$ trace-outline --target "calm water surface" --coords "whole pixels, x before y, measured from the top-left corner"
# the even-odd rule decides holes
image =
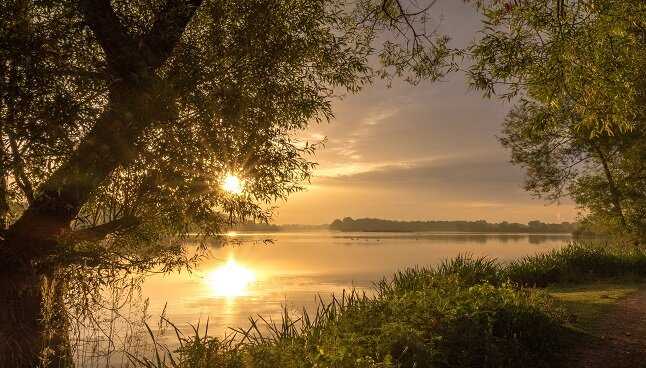
[[[315,307],[318,293],[324,298],[352,288],[370,293],[372,282],[405,267],[432,265],[455,255],[467,253],[507,260],[560,247],[571,239],[565,235],[541,235],[450,233],[346,233],[322,231],[303,233],[247,233],[231,234],[240,244],[210,249],[210,255],[191,273],[184,272],[150,277],[144,284],[142,292],[150,301],[149,313],[153,316],[159,315],[167,303],[166,316],[183,330],[188,331],[190,323],[209,321],[209,334],[221,336],[228,332],[227,327],[247,327],[249,316],[278,317],[284,305],[294,311]],[[270,238],[274,243],[263,243]]]

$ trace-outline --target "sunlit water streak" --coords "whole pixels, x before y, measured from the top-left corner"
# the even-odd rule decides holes
[[[255,272],[250,269],[237,263],[233,257],[230,257],[226,264],[222,265],[207,273],[205,280],[206,284],[212,291],[214,297],[221,297],[231,299],[248,295],[248,288],[250,284],[256,280]]]

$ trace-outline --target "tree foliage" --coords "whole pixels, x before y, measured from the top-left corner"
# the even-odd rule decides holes
[[[474,59],[470,72],[472,85],[489,96],[494,95],[515,101],[516,105],[505,121],[501,143],[511,150],[512,160],[527,170],[526,189],[538,195],[555,201],[569,194],[582,209],[587,223],[636,239],[644,239],[646,224],[646,143],[645,106],[646,76],[643,69],[646,64],[646,6],[642,1],[582,0],[529,1],[507,2],[496,1],[478,2],[484,17],[482,36],[469,50]]]
[[[277,0],[231,1],[126,1],[101,2],[15,1],[2,4],[2,118],[3,220],[8,229],[44,192],[82,181],[70,196],[70,229],[82,229],[119,222],[96,230],[96,235],[142,232],[166,237],[196,231],[212,235],[223,224],[249,218],[265,220],[270,216],[269,204],[301,188],[313,165],[308,158],[316,146],[295,140],[294,133],[312,122],[331,119],[331,100],[340,93],[357,91],[377,77],[401,76],[414,82],[422,78],[436,78],[445,70],[446,40],[420,31],[427,9],[414,13],[396,1],[281,1]],[[94,153],[114,160],[102,178],[83,177],[84,173],[65,172],[66,179],[56,177],[88,140],[98,140]],[[127,138],[117,137],[113,130],[99,133],[97,127],[116,104],[123,120],[139,121],[143,127]],[[218,182],[229,172],[245,178],[245,193],[237,196],[224,193]],[[145,89],[143,102],[130,94]],[[381,64],[368,63],[375,56]]]

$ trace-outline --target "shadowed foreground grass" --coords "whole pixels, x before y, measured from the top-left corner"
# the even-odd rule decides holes
[[[550,289],[558,299],[553,298],[544,290],[534,287],[566,282],[572,284],[607,278],[640,278],[646,276],[646,254],[645,250],[625,249],[575,244],[546,254],[522,258],[506,265],[491,259],[459,256],[435,267],[407,269],[375,284],[377,295],[371,299],[351,292],[327,304],[322,303],[314,315],[304,314],[296,318],[284,313],[282,322],[253,321],[249,328],[228,339],[220,339],[196,334],[188,337],[178,336],[182,345],[173,355],[157,353],[154,359],[132,359],[136,365],[151,367],[225,367],[461,367],[555,367],[561,359],[561,354],[576,332],[572,327],[572,309],[581,315],[581,322],[599,312],[581,304],[575,309],[582,296],[568,296],[568,290]],[[629,290],[619,289],[608,297],[618,297]]]
[[[568,311],[570,314],[569,320],[574,327],[584,333],[591,334],[596,334],[599,327],[600,317],[610,312],[618,301],[637,291],[643,284],[626,280],[616,281],[605,281],[597,282],[581,285],[565,285],[551,286],[546,289],[552,297],[559,301]]]

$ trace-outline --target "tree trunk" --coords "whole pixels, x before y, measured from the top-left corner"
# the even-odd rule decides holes
[[[35,261],[55,254],[59,251],[56,239],[69,229],[70,224],[93,193],[117,167],[126,165],[137,156],[137,140],[146,129],[156,122],[172,121],[177,112],[173,110],[174,92],[170,86],[156,76],[156,72],[167,60],[202,0],[169,1],[162,7],[149,32],[141,38],[132,38],[123,28],[109,0],[79,2],[79,9],[105,53],[111,81],[121,80],[111,84],[110,102],[103,114],[65,162],[39,186],[39,191],[29,206],[0,238],[0,367],[38,367],[41,363],[43,348],[46,343],[60,342],[64,347],[66,326],[63,310],[44,310],[43,301],[46,296],[55,299],[62,299],[63,286],[53,279],[39,274],[32,265]],[[48,334],[48,324],[58,331],[53,334]],[[52,355],[66,356],[63,350]],[[44,292],[54,290],[53,294]]]
[[[9,203],[7,183],[6,169],[4,165],[4,159],[3,154],[4,153],[0,152],[0,229],[4,235],[4,231],[7,227],[8,223],[9,207]],[[2,144],[0,141],[0,151]],[[2,138],[1,134],[0,138]]]
[[[32,368],[37,367],[57,368],[72,367],[73,363],[69,338],[68,321],[63,300],[65,289],[65,281],[55,272],[50,276],[43,276],[36,273],[29,267],[8,267],[4,264],[0,274],[0,300],[2,304],[0,308],[0,367]]]
[[[69,319],[64,301],[67,285],[66,281],[63,275],[56,270],[48,276],[43,278],[43,316],[41,325],[44,327],[43,343],[42,366],[50,368],[66,368],[74,366],[69,335]]]
[[[65,312],[43,309],[43,301],[62,300],[62,290],[46,293],[43,291],[64,287],[55,280],[55,273],[39,274],[33,265],[56,255],[60,250],[59,237],[69,230],[70,224],[93,192],[118,166],[128,164],[136,155],[136,140],[146,128],[156,121],[163,121],[165,110],[160,107],[161,102],[148,93],[152,90],[125,87],[115,92],[110,106],[67,162],[62,166],[40,186],[39,194],[19,218],[3,233],[4,239],[0,240],[0,304],[6,300],[6,307],[0,311],[0,367],[35,367],[40,365],[53,366],[70,363],[65,333],[66,325],[61,319]],[[146,118],[135,120],[131,118],[143,112]]]
[[[598,155],[604,171],[608,184],[614,211],[621,225],[627,232],[632,232],[624,216],[623,207],[621,203],[622,197],[620,192],[617,186],[609,166],[607,157],[599,147],[595,146]]]
[[[41,304],[42,300],[41,276],[35,273],[29,266],[23,265],[8,266],[4,263],[0,272],[0,300],[2,304],[0,308],[0,367],[32,368],[40,366],[40,354],[42,350],[43,333]]]

